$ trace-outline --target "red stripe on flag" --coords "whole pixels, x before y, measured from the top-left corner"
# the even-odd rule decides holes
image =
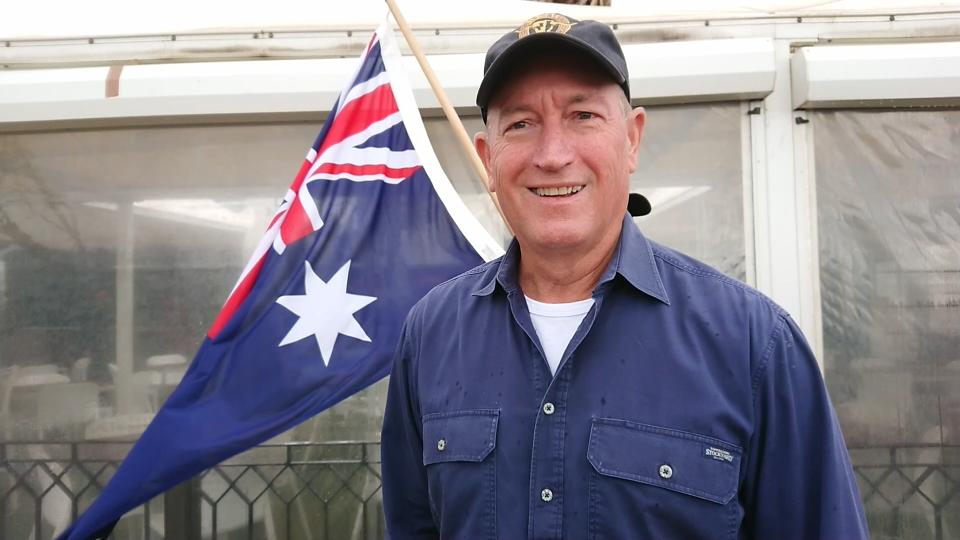
[[[241,281],[232,293],[218,315],[208,332],[207,337],[211,339],[215,339],[247,297],[255,284],[259,273],[269,251],[268,251]]]
[[[322,173],[332,174],[345,173],[356,175],[374,175],[381,174],[390,178],[399,179],[405,179],[409,177],[422,167],[420,165],[404,168],[391,168],[385,165],[380,164],[364,165],[341,164],[325,163],[316,170],[313,174]]]
[[[352,135],[362,132],[375,122],[381,120],[398,111],[398,107],[389,84],[384,84],[370,92],[348,103],[337,115],[317,153],[321,156],[325,150]]]
[[[308,171],[313,164],[309,159],[305,160],[290,188],[293,191],[294,195],[289,207],[286,212],[284,220],[281,225],[279,234],[286,245],[289,245],[307,234],[313,230],[312,224],[301,203],[299,192]]]
[[[314,231],[312,223],[304,208],[301,203],[301,199],[298,195],[291,204],[280,230],[280,234],[284,244],[288,246],[310,233]]]

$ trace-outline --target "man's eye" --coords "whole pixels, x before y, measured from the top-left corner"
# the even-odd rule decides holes
[[[588,120],[596,117],[595,113],[583,111],[580,111],[576,113],[576,116],[578,120]]]
[[[528,123],[525,121],[518,121],[510,124],[507,129],[508,131],[512,130],[523,129],[527,127],[528,127]]]

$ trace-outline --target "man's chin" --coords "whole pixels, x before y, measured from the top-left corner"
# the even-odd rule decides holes
[[[526,244],[538,251],[543,252],[576,252],[582,250],[589,250],[589,245],[582,230],[577,229],[571,230],[566,230],[562,227],[555,227],[548,230],[537,231],[536,234],[530,235]]]

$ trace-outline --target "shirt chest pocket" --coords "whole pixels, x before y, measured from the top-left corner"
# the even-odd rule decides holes
[[[425,466],[437,463],[462,461],[467,462],[481,462],[494,450],[496,443],[496,436],[500,410],[492,409],[472,409],[468,410],[431,414],[425,415],[422,420],[423,430],[423,462]]]
[[[604,514],[592,516],[592,537],[604,537],[617,530],[674,531],[678,538],[708,538],[729,537],[731,522],[737,521],[738,503],[733,500],[737,492],[742,451],[740,447],[718,439],[688,432],[616,419],[596,418],[592,421],[587,457],[595,472],[590,490],[591,510]]]
[[[456,538],[496,538],[496,466],[495,453],[499,415],[498,409],[471,409],[425,415],[422,419],[423,462],[427,472],[429,499],[434,518],[440,529],[441,537]]]

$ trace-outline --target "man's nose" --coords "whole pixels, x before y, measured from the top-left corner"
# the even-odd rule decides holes
[[[561,126],[554,123],[549,123],[543,126],[538,146],[534,154],[533,164],[542,170],[551,171],[559,170],[572,162],[574,154],[569,136],[565,134]]]

